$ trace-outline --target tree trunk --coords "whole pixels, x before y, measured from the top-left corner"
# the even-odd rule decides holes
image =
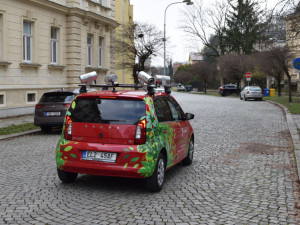
[[[277,84],[278,92],[278,96],[281,97],[281,78],[277,78]]]
[[[288,86],[289,100],[290,104],[292,102],[292,98],[291,87],[291,76],[288,76]]]
[[[204,80],[204,92],[206,95],[207,91],[207,82],[208,81]]]

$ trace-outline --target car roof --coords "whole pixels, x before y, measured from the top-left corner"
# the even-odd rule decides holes
[[[97,91],[84,93],[79,95],[78,98],[92,97],[96,97],[100,96],[104,98],[107,97],[112,97],[127,98],[140,99],[144,99],[145,96],[148,95],[147,92],[146,92],[142,90],[119,90],[115,92],[114,92],[111,90],[104,90],[102,91]],[[159,96],[163,95],[167,96],[167,93],[157,92],[156,91],[155,96]]]
[[[44,93],[44,94],[51,93],[76,93],[76,90],[64,89],[57,89],[55,90],[51,90]]]

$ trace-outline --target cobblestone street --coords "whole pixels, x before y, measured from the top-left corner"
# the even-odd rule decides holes
[[[60,182],[56,173],[55,150],[60,133],[59,131],[47,135],[40,133],[0,141],[0,224],[159,224],[300,224],[295,217],[295,199],[292,179],[294,170],[290,156],[291,144],[287,125],[284,113],[279,107],[264,101],[240,101],[239,98],[206,96],[182,93],[172,93],[186,112],[195,113],[195,118],[191,123],[195,131],[195,154],[193,164],[187,168],[180,164],[167,171],[163,190],[158,193],[151,193],[147,191],[142,180],[138,180],[82,175],[72,184],[64,184]]]

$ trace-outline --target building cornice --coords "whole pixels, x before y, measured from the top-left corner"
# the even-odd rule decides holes
[[[57,12],[59,12],[68,16],[76,16],[80,17],[85,20],[88,20],[97,22],[106,26],[109,26],[114,29],[120,25],[117,21],[96,13],[78,8],[73,7],[71,8],[67,6],[56,3],[51,1],[45,0],[20,0],[22,1],[28,3],[26,4],[30,3],[34,5],[38,5],[40,7],[48,9],[54,10]],[[101,6],[107,10],[112,10],[108,8]]]

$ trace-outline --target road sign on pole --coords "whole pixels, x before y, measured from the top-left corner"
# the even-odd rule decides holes
[[[248,83],[248,87],[249,85],[249,83],[251,80],[252,73],[248,72],[246,74],[246,80]]]

